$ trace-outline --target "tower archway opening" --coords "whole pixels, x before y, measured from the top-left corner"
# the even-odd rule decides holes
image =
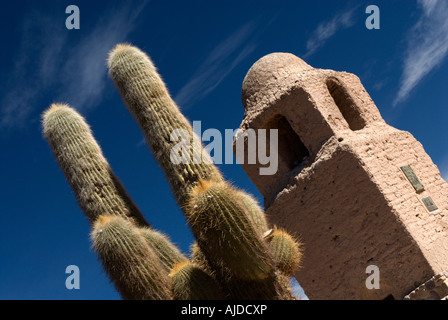
[[[278,148],[279,170],[283,172],[292,170],[303,163],[310,155],[309,151],[300,138],[292,128],[287,119],[282,115],[277,115],[267,123],[266,129],[276,129],[278,130]]]
[[[341,113],[344,118],[348,124],[350,129],[354,131],[360,130],[364,128],[366,124],[365,120],[361,116],[360,112],[355,102],[346,89],[338,79],[331,77],[327,79],[326,84],[330,94]]]

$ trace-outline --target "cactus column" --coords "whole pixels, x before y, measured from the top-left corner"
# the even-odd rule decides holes
[[[81,208],[92,225],[100,215],[117,215],[133,218],[140,226],[149,226],[140,211],[126,192],[123,186],[110,167],[84,118],[72,108],[65,104],[52,104],[50,108],[44,113],[42,119],[43,133],[51,148],[67,180],[70,184]]]
[[[109,73],[128,108],[135,118],[144,133],[146,140],[158,162],[162,167],[171,186],[173,192],[180,206],[184,206],[189,189],[200,179],[207,180],[222,181],[221,174],[213,164],[207,152],[204,152],[200,139],[195,135],[189,122],[182,114],[176,104],[172,99],[165,85],[148,56],[137,48],[129,45],[117,45],[115,49],[110,53],[108,62],[109,68]],[[182,132],[188,133],[188,141],[185,141],[186,146],[190,146],[190,155],[188,163],[173,163],[171,156],[172,148],[180,142],[171,140],[171,136],[174,130],[185,130]]]
[[[134,226],[131,221],[119,216],[110,216],[106,217],[100,216],[94,225],[91,235],[93,242],[93,247],[98,254],[107,273],[124,299],[143,300],[163,300],[172,299],[170,287],[170,279],[167,272],[164,268],[153,249],[149,246],[146,240],[138,230]]]

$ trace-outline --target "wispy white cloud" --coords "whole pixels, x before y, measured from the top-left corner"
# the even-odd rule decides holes
[[[69,38],[71,33],[80,32],[76,30],[66,30],[64,24],[56,26],[53,18],[43,13],[35,12],[26,17],[23,22],[22,37],[17,59],[10,74],[11,78],[10,91],[1,99],[0,114],[0,127],[13,127],[25,125],[33,113],[42,111],[48,105],[37,105],[43,96],[53,96],[53,101],[44,102],[48,104],[54,101],[66,102],[79,109],[87,109],[99,104],[108,80],[106,64],[107,52],[113,48],[116,43],[124,41],[129,33],[133,30],[138,16],[145,6],[146,1],[138,6],[128,5],[117,10],[103,14],[87,36],[82,37],[77,41]]]
[[[98,104],[102,97],[104,89],[107,83],[107,70],[105,61],[108,53],[116,44],[126,39],[127,35],[133,30],[137,18],[144,6],[143,4],[136,8],[126,7],[120,9],[120,11],[113,12],[98,22],[94,30],[74,48],[71,51],[67,60],[64,64],[62,70],[63,75],[60,79],[65,90],[59,95],[58,99],[70,102],[82,108],[89,108]]]
[[[417,0],[422,9],[422,13],[413,28],[409,30],[407,38],[407,50],[404,56],[404,65],[399,90],[393,105],[396,105],[406,99],[410,93],[420,82],[426,76],[433,70],[442,64],[448,53],[448,2],[445,0]]]
[[[439,1],[440,0],[417,0],[420,5],[422,6],[424,14],[428,16],[429,15],[432,13]]]
[[[334,16],[331,20],[320,23],[311,35],[309,39],[306,44],[306,52],[303,56],[303,58],[307,58],[313,54],[326,43],[328,39],[335,35],[339,31],[351,27],[355,23],[354,13],[358,6],[356,6],[344,11],[339,13]]]
[[[255,44],[248,40],[255,30],[255,22],[249,22],[238,29],[214,48],[207,56],[194,74],[180,90],[176,95],[174,99],[180,106],[187,107],[203,98],[217,87],[231,72],[235,67],[255,49]]]
[[[33,104],[42,93],[42,89],[49,85],[51,81],[50,74],[54,73],[55,64],[58,62],[56,51],[57,53],[65,44],[66,35],[58,31],[51,22],[51,18],[42,14],[37,12],[33,12],[23,20],[21,32],[20,47],[19,51],[15,54],[16,58],[11,70],[8,75],[9,81],[9,85],[7,93],[3,95],[0,108],[0,127],[11,127],[24,125],[30,114],[33,108]],[[46,26],[44,31],[41,26]]]

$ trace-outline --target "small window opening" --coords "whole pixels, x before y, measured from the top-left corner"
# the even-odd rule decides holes
[[[271,120],[268,124],[266,129],[278,129],[278,152],[279,160],[287,166],[287,170],[291,170],[299,165],[310,155],[308,150],[299,137],[292,128],[288,121],[284,116],[278,116]]]
[[[347,122],[351,130],[355,131],[362,129],[366,126],[366,122],[361,116],[359,110],[354,101],[343,85],[335,78],[329,78],[326,83],[329,92],[344,118]]]

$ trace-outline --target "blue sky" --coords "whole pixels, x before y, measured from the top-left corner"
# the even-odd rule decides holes
[[[193,240],[160,169],[146,146],[136,123],[127,111],[107,74],[106,63],[107,52],[118,42],[128,42],[138,46],[152,57],[173,96],[189,120],[202,120],[202,128],[237,129],[245,113],[241,101],[241,85],[247,71],[256,60],[271,52],[289,52],[303,58],[312,66],[350,72],[358,75],[386,121],[394,127],[411,132],[423,145],[446,179],[448,175],[448,128],[448,4],[445,0],[309,1],[66,1],[18,1],[0,3],[1,34],[2,38],[0,104],[0,183],[2,208],[0,212],[0,299],[119,299],[118,295],[103,272],[89,240],[90,228],[41,133],[40,114],[53,102],[65,102],[76,108],[85,116],[113,169],[150,223],[167,234],[186,253]],[[224,164],[219,166],[226,178],[263,200],[238,164]],[[380,30],[368,30],[365,26],[366,6],[376,4],[380,10]],[[67,290],[65,268],[71,264],[78,265],[81,274],[79,290]],[[80,8],[80,30],[67,30],[65,8],[73,3]]]

